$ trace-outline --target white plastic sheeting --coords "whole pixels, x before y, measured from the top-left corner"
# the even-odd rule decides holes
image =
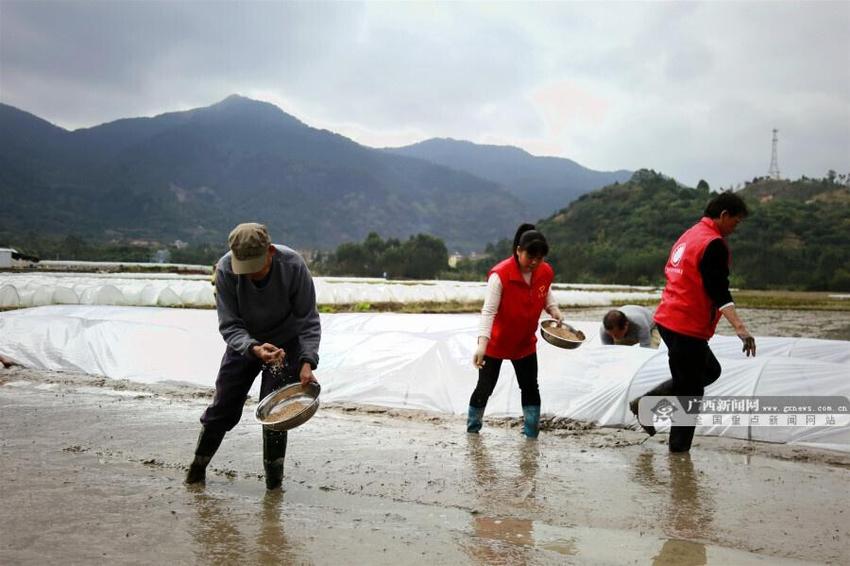
[[[59,304],[209,307],[214,306],[214,295],[209,276],[201,275],[157,274],[88,274],[66,273],[2,273],[0,277],[0,307],[26,307]]]
[[[757,353],[759,358],[768,358],[783,357],[841,364],[850,364],[850,341],[829,340],[806,338],[764,337],[758,336],[757,341]],[[715,336],[711,342],[712,352],[719,358],[727,358],[738,359],[743,357],[741,353],[742,344],[739,339],[731,337]],[[666,347],[662,341],[661,345],[662,349]]]
[[[0,307],[27,307],[57,304],[212,307],[215,303],[210,277],[206,275],[127,273],[116,274],[40,273],[0,273]],[[335,278],[316,277],[315,282],[318,303],[324,305],[370,303],[455,302],[483,302],[486,292],[486,284],[478,282],[434,281],[389,281],[381,279]],[[646,287],[556,285],[554,293],[561,305],[580,306],[606,306],[615,301],[624,302],[659,298],[659,292]]]
[[[41,260],[38,264],[38,268],[53,271],[77,271],[81,272],[88,271],[125,271],[129,269],[138,270],[149,270],[154,269],[171,272],[202,272],[211,273],[213,267],[206,265],[171,263],[129,262],[80,261],[74,260]]]
[[[0,313],[0,354],[26,366],[56,370],[73,370],[148,383],[176,381],[213,386],[224,344],[218,333],[215,311],[154,308],[51,306]],[[323,334],[318,375],[323,387],[324,402],[349,402],[459,414],[464,414],[477,377],[471,363],[479,316],[365,313],[322,315]],[[669,377],[666,352],[632,347],[599,345],[597,322],[572,322],[590,338],[581,348],[566,352],[539,341],[540,386],[544,413],[594,422],[602,426],[619,426],[634,423],[626,402]],[[724,370],[721,379],[706,390],[709,395],[850,395],[850,342],[806,339],[759,338],[759,356],[753,360],[743,357],[738,338],[717,336],[711,342]],[[698,433],[777,442],[794,442],[850,452],[850,428],[744,427],[699,427]],[[511,365],[507,361],[486,413],[493,416],[521,414],[520,397]]]
[[[381,279],[370,279],[319,277],[316,280],[317,297],[319,304],[343,304],[395,302],[399,303],[416,302],[483,302],[486,294],[486,282],[434,281],[389,281]],[[660,292],[649,287],[635,287],[588,285],[570,285],[558,284],[552,287],[559,304],[575,306],[604,306],[616,301],[658,300]]]

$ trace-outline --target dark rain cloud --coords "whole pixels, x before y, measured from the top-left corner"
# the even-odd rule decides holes
[[[147,115],[211,104],[234,92],[271,101],[310,124],[334,130],[371,146],[398,145],[434,136],[448,136],[486,143],[511,143],[538,154],[562,155],[598,169],[653,167],[693,185],[701,177],[724,187],[767,172],[771,128],[780,128],[780,164],[787,175],[823,175],[827,169],[850,169],[850,2],[775,3],[586,3],[170,2],[1,1],[0,6],[0,99],[68,128],[85,127],[123,117]]]

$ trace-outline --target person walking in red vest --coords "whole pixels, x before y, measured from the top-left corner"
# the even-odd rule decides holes
[[[523,431],[526,437],[535,439],[538,435],[540,414],[540,398],[537,379],[536,332],[541,312],[545,309],[554,319],[561,320],[562,316],[550,288],[554,277],[553,268],[543,260],[549,249],[546,238],[530,224],[522,224],[517,230],[513,244],[513,255],[494,266],[488,274],[488,289],[482,312],[478,340],[473,362],[479,373],[477,385],[470,398],[468,413],[467,432],[478,433],[482,426],[482,420],[487,402],[495,387],[503,360],[510,360],[514,368],[520,389],[524,421]]]
[[[727,319],[743,343],[743,351],[748,357],[756,354],[755,340],[737,313],[729,288],[729,268],[731,264],[731,254],[725,240],[748,215],[747,205],[739,196],[731,192],[722,192],[710,200],[700,221],[683,233],[672,247],[665,269],[666,283],[659,307],[655,310],[654,320],[668,349],[668,361],[672,378],[649,391],[646,395],[688,397],[702,396],[705,387],[718,379],[722,368],[708,345],[708,340],[713,336],[721,315]],[[694,426],[671,426],[668,449],[672,452],[686,452],[690,449],[695,430]],[[637,415],[639,397],[630,403],[631,411]],[[653,426],[640,425],[651,435],[656,434]]]

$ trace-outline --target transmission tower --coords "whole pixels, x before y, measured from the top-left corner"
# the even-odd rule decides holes
[[[780,172],[778,162],[778,154],[777,150],[778,144],[778,130],[773,128],[772,149],[772,155],[768,173],[769,177],[775,180],[780,180]]]

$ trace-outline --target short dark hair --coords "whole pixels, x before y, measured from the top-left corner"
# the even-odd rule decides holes
[[[515,257],[517,254],[517,248],[525,252],[534,257],[542,257],[547,255],[549,251],[548,243],[542,233],[536,230],[536,227],[532,224],[524,223],[519,226],[515,235],[512,252]]]
[[[604,329],[609,331],[615,329],[620,330],[624,328],[628,320],[624,313],[621,311],[615,309],[609,311],[603,318],[603,325]]]
[[[748,208],[743,199],[736,194],[730,191],[725,191],[716,195],[708,202],[703,215],[713,219],[718,218],[725,209],[730,215],[734,216],[747,217],[749,214]]]

